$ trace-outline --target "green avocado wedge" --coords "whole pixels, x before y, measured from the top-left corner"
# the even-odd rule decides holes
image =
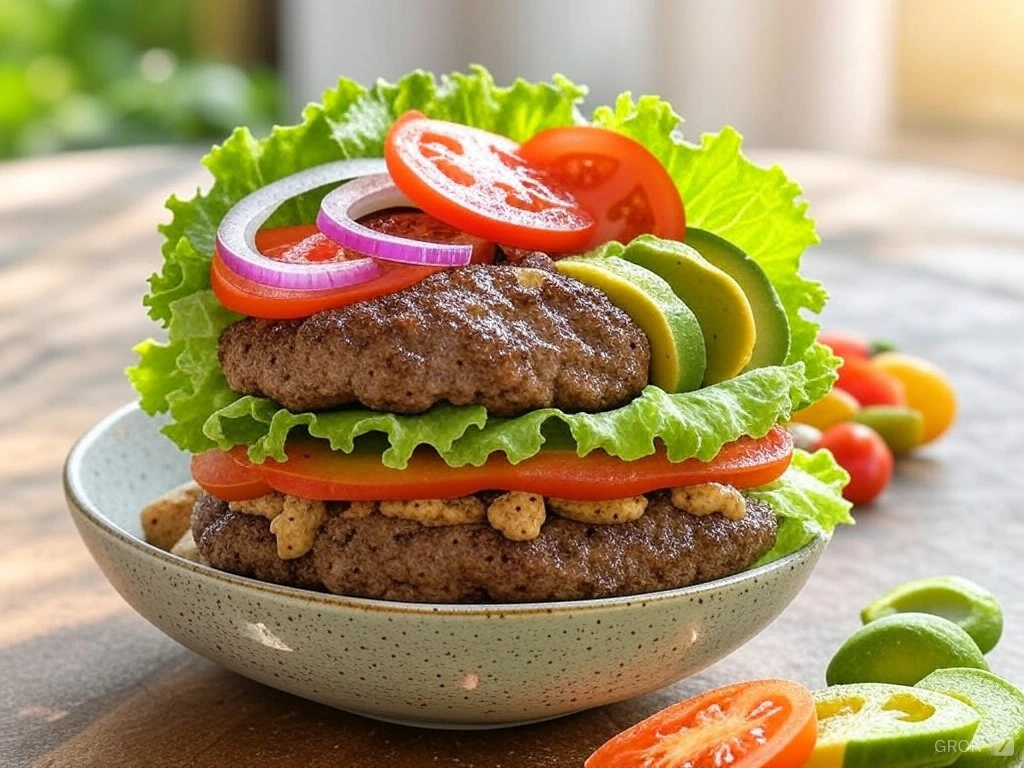
[[[1024,745],[1024,694],[1013,685],[993,674],[982,670],[964,668],[938,670],[919,682],[916,687],[937,692],[963,701],[977,711],[982,718],[978,728],[966,749],[958,749],[957,768],[1004,768],[1015,764],[1020,759]]]
[[[989,653],[997,644],[1003,633],[1003,611],[996,597],[986,589],[972,581],[958,576],[939,576],[912,581],[896,587],[873,602],[862,611],[861,618],[865,625],[885,617],[901,613],[925,613],[943,617],[957,624],[969,634],[983,653]]]
[[[707,364],[703,384],[709,385],[733,378],[745,369],[752,355],[756,338],[755,320],[748,298],[735,279],[705,259],[694,249],[678,241],[665,240],[649,235],[643,235],[630,242],[620,254],[621,258],[645,268],[662,278],[695,315],[703,332],[707,356]]]
[[[980,716],[973,708],[957,699],[929,690],[886,684],[839,685],[813,693],[818,721],[818,738],[812,757],[802,768],[928,768],[951,765],[959,755],[950,745],[970,742],[979,727]]]
[[[668,393],[687,392],[699,388],[704,378],[707,361],[704,339],[700,325],[693,313],[664,280],[648,270],[617,257],[579,256],[556,261],[556,268],[562,274],[598,289],[607,295],[611,302],[627,313],[648,336],[651,346],[651,383]]]
[[[791,338],[789,321],[779,296],[768,277],[754,259],[728,241],[707,231],[688,226],[683,242],[694,249],[707,261],[733,278],[747,297],[753,315],[756,332],[756,338],[750,358],[743,371],[782,364],[788,359]]]

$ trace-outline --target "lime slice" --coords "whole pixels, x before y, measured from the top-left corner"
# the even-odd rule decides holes
[[[928,690],[885,684],[862,684],[831,687],[814,693],[819,730],[815,752],[803,768],[920,768],[951,765],[958,757],[957,751],[946,746],[970,741],[979,725],[979,715],[969,706],[956,699]]]
[[[1012,765],[1024,750],[1024,694],[1013,685],[991,673],[981,670],[965,668],[937,670],[918,683],[917,687],[951,696],[971,706],[980,714],[981,720],[976,732],[966,749],[959,752],[958,768],[999,768]]]
[[[832,658],[826,673],[828,685],[855,683],[887,683],[912,686],[937,669],[956,667],[989,668],[976,643],[960,626],[942,617],[920,613],[907,613],[885,617],[863,626],[844,643]]]
[[[1003,630],[1003,615],[1000,605],[992,593],[972,581],[957,576],[944,576],[913,581],[898,587],[885,594],[863,610],[861,616],[865,624],[890,615],[909,612],[934,614],[959,624],[974,640],[983,653],[988,653],[997,645]]]

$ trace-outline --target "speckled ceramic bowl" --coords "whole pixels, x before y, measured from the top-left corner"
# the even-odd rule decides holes
[[[497,727],[553,717],[643,694],[695,673],[729,654],[767,626],[798,593],[827,544],[823,539],[775,564],[700,586],[624,598],[526,605],[423,605],[340,597],[265,583],[224,573],[165,553],[142,540],[138,511],[152,499],[188,479],[188,459],[157,431],[160,425],[132,405],[118,410],[89,431],[69,453],[64,483],[72,515],[85,543],[112,584],[134,609],[164,632],[196,652],[250,678],[294,694],[371,717],[431,727]]]

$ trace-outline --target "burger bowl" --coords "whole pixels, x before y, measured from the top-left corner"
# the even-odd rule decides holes
[[[134,609],[163,632],[199,654],[253,680],[302,697],[368,717],[424,727],[451,728],[496,728],[547,719],[641,695],[697,673],[736,650],[770,624],[800,591],[829,541],[819,536],[801,550],[771,564],[706,584],[626,597],[549,603],[448,605],[358,599],[281,586],[230,574],[174,556],[145,542],[138,513],[151,500],[189,479],[189,459],[159,432],[163,422],[149,418],[134,403],[115,411],[87,432],[71,450],[65,468],[65,490],[72,516],[83,540],[112,585]]]

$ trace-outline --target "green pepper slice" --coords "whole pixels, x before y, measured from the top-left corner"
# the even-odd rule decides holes
[[[956,768],[1005,768],[1015,764],[1024,749],[1024,694],[1010,683],[987,671],[967,668],[937,670],[919,682],[916,686],[953,697],[971,706],[980,714],[981,720],[973,739],[961,752]]]
[[[927,768],[950,765],[961,756],[958,747],[970,742],[979,724],[979,715],[972,707],[951,697],[929,690],[886,684],[867,683],[831,687],[814,693],[819,726],[819,736],[812,758],[804,768]]]

